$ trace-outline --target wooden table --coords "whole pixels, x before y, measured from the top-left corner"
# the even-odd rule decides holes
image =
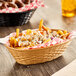
[[[76,39],[73,39],[72,43],[70,45],[63,55],[63,56],[60,57],[52,61],[40,64],[26,66],[17,64],[11,55],[8,51],[4,46],[0,44],[0,76],[50,76],[54,73],[62,68],[71,62],[76,58]],[[52,28],[65,29],[69,31],[76,30],[76,17],[70,18],[63,18],[61,14],[61,3],[60,1],[62,0],[45,0],[46,7],[44,8],[38,8],[36,11],[28,24],[22,26],[10,27],[0,27],[0,37],[4,37],[8,35],[9,33],[14,32],[17,27],[21,29],[21,31],[28,28],[38,28],[38,26],[40,19],[44,19],[44,24],[47,26]]]

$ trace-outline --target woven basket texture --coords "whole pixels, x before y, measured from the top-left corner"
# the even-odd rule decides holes
[[[29,21],[36,9],[34,9],[27,11],[23,12],[13,13],[0,13],[0,26],[14,26],[23,25],[27,23]]]
[[[68,46],[70,44],[71,40],[68,40],[62,43],[51,46],[44,48],[31,49],[27,50],[23,49],[23,50],[12,48],[5,45],[8,49],[9,51],[12,55],[16,61],[17,63],[26,65],[33,64],[42,63],[48,61],[50,61],[57,58],[62,55],[62,54]]]

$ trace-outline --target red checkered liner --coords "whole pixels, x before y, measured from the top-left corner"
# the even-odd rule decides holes
[[[41,48],[49,46],[51,46],[67,41],[60,38],[54,38],[53,40],[48,42],[44,44],[43,42],[43,44],[39,44],[39,45],[28,48],[23,48],[26,49],[32,49],[37,48]],[[16,35],[15,31],[13,34],[12,32],[9,36],[5,37],[3,41],[4,41],[4,43],[8,45],[9,46],[10,45],[8,39],[9,41],[9,37],[14,36]],[[76,36],[76,31],[72,31],[69,36],[69,39],[75,38]],[[25,31],[27,30],[23,31],[23,32],[27,32]],[[5,43],[5,42],[6,42],[7,43]]]
[[[44,7],[44,5],[43,0],[35,0],[35,1],[29,4],[24,6],[25,7],[19,8],[8,8],[0,10],[0,13],[15,13],[27,11],[32,9],[40,7]]]

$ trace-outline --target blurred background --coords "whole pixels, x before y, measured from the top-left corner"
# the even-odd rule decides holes
[[[51,27],[51,28],[63,28],[64,29],[70,30],[71,26],[73,31],[75,28],[74,27],[76,26],[76,16],[74,15],[75,16],[67,17],[67,16],[64,16],[62,15],[62,7],[64,7],[66,5],[62,6],[62,1],[65,3],[66,3],[67,6],[69,6],[72,5],[72,2],[74,1],[74,3],[76,3],[75,0],[50,0],[50,1],[48,1],[46,0],[44,1],[45,2],[45,7],[44,8],[41,8],[36,10],[35,14],[33,16],[30,21],[31,23],[33,23],[33,25],[36,25],[36,22],[38,22],[40,19],[44,19],[44,23],[47,26],[48,25],[49,27]],[[68,4],[69,3],[69,1],[71,1],[71,3],[70,4]],[[76,8],[76,6],[73,7]],[[33,27],[36,28],[35,26]],[[68,7],[71,8],[71,7]],[[67,1],[68,1],[68,2]],[[66,3],[67,2],[67,3]],[[61,6],[62,6],[62,7]],[[67,8],[67,7],[66,7]],[[69,27],[70,27],[70,28]]]

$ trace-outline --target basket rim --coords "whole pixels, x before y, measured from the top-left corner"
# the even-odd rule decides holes
[[[19,49],[11,47],[10,47],[5,44],[3,45],[10,49],[19,51],[28,50],[35,50],[48,48],[61,45],[66,43],[72,41],[72,39],[68,39],[65,41],[51,46],[47,46],[42,48],[41,47],[39,48],[27,49]],[[59,29],[50,29],[53,30],[61,30]],[[31,30],[35,30],[37,29],[33,29]],[[63,28],[62,31],[64,31]]]
[[[21,12],[9,13],[0,13],[0,15],[5,14],[3,15],[8,14],[18,14],[27,13],[31,11],[34,11],[38,8],[35,8],[33,9]]]

